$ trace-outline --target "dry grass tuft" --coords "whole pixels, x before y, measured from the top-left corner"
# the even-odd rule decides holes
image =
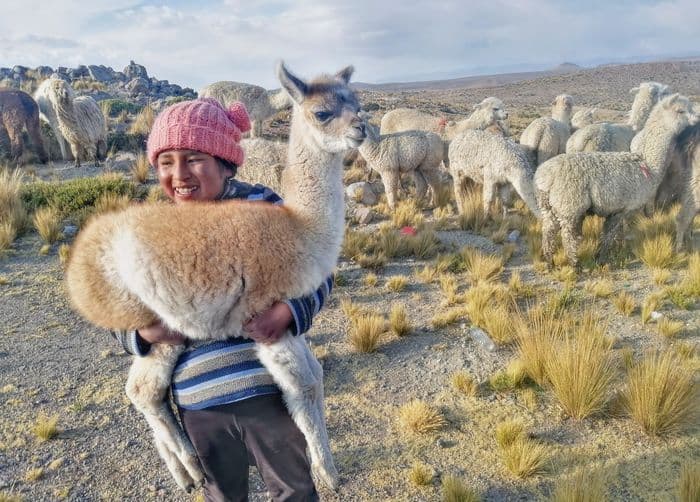
[[[674,321],[664,316],[657,324],[657,329],[660,335],[667,339],[671,339],[676,337],[683,331],[684,325],[683,323],[678,321]]]
[[[677,433],[686,426],[695,423],[698,407],[694,377],[694,371],[682,364],[671,351],[663,354],[655,353],[649,355],[638,364],[629,370],[627,387],[622,395],[624,407],[648,435],[661,436]]]
[[[410,334],[412,328],[404,305],[400,304],[393,304],[390,312],[389,323],[390,328],[393,333],[400,337]]]
[[[374,287],[377,285],[378,281],[378,277],[376,274],[372,273],[367,273],[363,279],[363,284],[367,287]]]
[[[670,234],[663,233],[656,236],[644,239],[635,251],[636,256],[650,269],[667,269],[673,266],[677,260],[677,256],[674,249],[673,239]]]
[[[141,151],[137,156],[135,161],[131,168],[132,178],[139,183],[143,184],[148,180],[150,169],[150,165],[147,156]]]
[[[437,328],[441,328],[455,323],[466,318],[469,313],[465,306],[458,306],[436,314],[432,317],[431,322],[432,327]]]
[[[558,482],[552,495],[551,502],[600,502],[608,499],[603,476],[597,472],[589,472],[579,469],[571,476]]]
[[[451,378],[451,382],[454,389],[463,394],[470,397],[475,397],[478,395],[479,385],[475,378],[470,374],[463,370],[453,373]]]
[[[44,468],[31,468],[25,473],[24,480],[27,482],[34,482],[38,480],[43,477],[44,473]]]
[[[500,423],[496,426],[495,437],[498,444],[501,448],[506,448],[512,445],[515,441],[526,438],[525,430],[525,426],[523,422],[519,420],[509,420]]]
[[[571,284],[577,281],[577,274],[576,270],[572,267],[567,265],[553,271],[552,274],[554,278],[563,283],[567,284]]]
[[[150,187],[147,195],[145,201],[149,203],[155,203],[169,201],[165,193],[160,185],[155,185]]]
[[[519,397],[523,403],[530,411],[534,411],[538,408],[539,404],[539,400],[536,392],[533,388],[529,387],[522,389],[519,393]]]
[[[696,502],[700,501],[700,463],[696,462],[692,463],[687,463],[682,466],[678,486],[678,495],[680,502]]]
[[[617,295],[613,298],[612,302],[619,312],[628,317],[632,315],[636,307],[635,302],[633,296],[628,293],[623,291]]]
[[[603,410],[612,384],[617,372],[616,365],[608,341],[593,330],[579,329],[575,334],[560,341],[554,349],[553,356],[544,360],[544,364],[547,377],[554,393],[565,412],[575,419],[582,419]]]
[[[442,479],[442,502],[478,502],[482,500],[480,496],[475,491],[470,488],[458,477],[451,475],[445,475]]]
[[[401,275],[396,275],[388,278],[386,284],[386,288],[391,291],[396,292],[400,292],[404,290],[408,284],[408,277]]]
[[[641,308],[641,319],[643,324],[647,324],[651,318],[651,314],[655,311],[661,306],[663,299],[663,295],[656,293],[654,294],[650,294],[644,301]]]
[[[400,425],[403,429],[416,434],[424,434],[438,431],[446,426],[447,422],[441,412],[432,407],[423,401],[415,399],[400,407],[398,413],[398,420]]]
[[[121,211],[128,207],[131,201],[130,195],[119,195],[112,192],[105,193],[95,202],[93,214],[98,215],[113,212]]]
[[[653,282],[657,285],[663,285],[669,282],[672,276],[672,272],[670,270],[661,268],[655,268],[651,270],[651,275]]]
[[[483,212],[482,193],[481,189],[477,188],[473,188],[468,190],[463,201],[463,211],[458,218],[458,224],[461,229],[471,231],[477,233],[481,231],[486,225],[486,219]]]
[[[33,219],[34,226],[41,237],[47,244],[54,244],[60,237],[61,233],[60,222],[61,224],[60,211],[54,207],[48,206],[37,208],[34,214]]]
[[[1,492],[0,493],[0,502],[23,502],[24,500],[21,496],[16,494],[12,491],[8,492],[3,491]]]
[[[546,306],[531,309],[525,315],[521,314],[516,321],[516,340],[520,359],[524,365],[528,376],[542,387],[546,382],[546,362],[556,357],[555,347],[557,341],[563,339],[568,327],[557,309]]]
[[[482,316],[482,323],[479,325],[487,332],[489,336],[496,344],[502,346],[514,342],[515,332],[512,316],[506,307],[502,305],[497,305],[494,307],[487,307]]]
[[[349,339],[356,351],[363,353],[374,352],[378,346],[382,336],[386,330],[386,324],[385,320],[381,315],[374,313],[360,313],[350,318],[351,324],[349,332]]]
[[[594,296],[598,298],[606,298],[612,295],[614,291],[614,286],[611,280],[607,279],[599,279],[590,281],[585,284],[585,289]]]
[[[427,486],[431,484],[434,476],[434,470],[427,465],[420,462],[414,462],[408,474],[408,478],[411,483],[416,486]]]
[[[14,241],[17,235],[23,230],[26,225],[27,219],[27,213],[21,198],[21,193],[23,174],[21,170],[17,169],[11,171],[0,166],[0,251],[8,249]]]
[[[394,211],[391,216],[391,220],[394,227],[399,228],[410,226],[417,228],[423,224],[424,218],[418,203],[413,199],[405,199],[397,203]]]
[[[13,224],[9,221],[0,222],[0,251],[6,250],[10,247],[16,238],[17,234],[17,230]]]
[[[530,439],[524,438],[516,439],[516,440],[507,447],[501,449],[501,453],[502,459],[507,469],[517,477],[522,479],[536,475],[545,473],[549,457],[548,448],[544,445]]]
[[[697,356],[698,352],[698,344],[689,342],[677,342],[673,347],[676,354],[682,359],[689,360],[693,359]]]
[[[57,427],[59,415],[54,415],[50,417],[40,413],[33,427],[33,431],[36,437],[43,442],[52,439],[58,435],[59,431]]]
[[[440,207],[436,208],[433,212],[433,223],[436,229],[441,230],[446,229],[449,225],[449,219],[452,213],[452,212],[449,206],[444,207]]]
[[[129,129],[129,134],[136,134],[146,136],[150,133],[152,127],[155,119],[155,114],[153,108],[147,103],[136,116]]]
[[[486,255],[477,249],[469,247],[464,247],[460,253],[469,277],[473,283],[486,282],[492,282],[497,281],[503,271],[504,262],[503,257],[496,255]]]
[[[358,255],[355,259],[359,266],[366,269],[377,269],[382,268],[385,264],[386,266],[387,258],[383,253],[363,254]]]
[[[59,261],[62,266],[65,266],[70,258],[71,246],[67,244],[61,244],[58,249],[58,253]]]
[[[686,294],[691,296],[700,297],[700,252],[695,252],[689,256],[687,269],[684,273],[680,286]]]

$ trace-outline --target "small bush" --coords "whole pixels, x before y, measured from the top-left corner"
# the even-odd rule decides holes
[[[684,326],[682,322],[672,320],[666,317],[664,317],[658,322],[657,327],[659,334],[668,339],[676,338],[682,331]]]
[[[384,332],[386,331],[386,323],[383,317],[374,313],[361,313],[351,319],[351,325],[349,333],[349,339],[354,348],[359,352],[364,353],[374,352],[378,345]]]
[[[478,393],[479,385],[475,378],[466,371],[462,370],[453,374],[451,378],[451,382],[454,389],[463,394],[470,397],[476,397]]]
[[[137,156],[135,161],[131,168],[132,178],[137,182],[142,184],[146,182],[148,179],[150,171],[150,165],[147,156],[141,151]]]
[[[596,472],[592,473],[579,469],[571,476],[558,482],[555,487],[551,502],[600,502],[608,499],[604,481],[602,475]]]
[[[401,228],[406,226],[410,226],[417,228],[423,224],[424,218],[422,213],[416,201],[412,199],[409,199],[398,202],[391,217],[392,224],[397,228]]]
[[[549,455],[546,446],[526,438],[521,438],[515,440],[512,444],[501,450],[502,458],[507,469],[517,477],[522,479],[546,472]]]
[[[405,307],[401,304],[393,304],[391,310],[389,320],[390,327],[393,333],[400,337],[408,335],[412,330]]]
[[[105,117],[115,117],[125,112],[129,114],[136,114],[140,111],[141,107],[131,102],[119,99],[106,99],[99,102],[100,106]]]
[[[37,209],[34,214],[33,219],[34,226],[41,237],[47,244],[53,244],[58,240],[61,234],[60,217],[59,211],[56,208],[48,206],[50,207],[42,207]]]
[[[645,239],[635,251],[636,256],[650,269],[666,269],[671,267],[676,263],[677,257],[675,252],[672,238],[670,234],[661,234],[657,236]]]
[[[679,480],[678,491],[679,500],[682,502],[696,502],[700,501],[700,463],[697,462],[693,463],[687,463],[682,466]]]
[[[378,282],[378,278],[376,274],[372,273],[367,273],[369,274],[366,274],[363,280],[364,285],[371,288],[376,286]]]
[[[404,276],[398,275],[396,276],[392,276],[387,279],[386,286],[387,289],[394,292],[400,292],[404,290],[408,284],[408,278]]]
[[[57,426],[59,415],[54,415],[50,417],[40,413],[33,427],[33,431],[36,437],[43,442],[55,438],[59,433]]]
[[[676,433],[685,426],[693,423],[697,414],[698,403],[695,397],[696,385],[694,379],[694,371],[681,363],[672,352],[662,354],[656,353],[649,355],[641,362],[629,370],[627,387],[623,394],[624,407],[648,435],[659,436]]]
[[[147,136],[150,132],[155,119],[155,114],[153,109],[148,103],[139,111],[129,129],[130,134]]]
[[[495,435],[496,441],[501,448],[506,448],[512,445],[516,441],[526,437],[524,424],[519,420],[511,420],[499,423],[496,427]]]
[[[442,498],[443,502],[481,502],[481,497],[475,491],[470,488],[458,477],[451,475],[445,475],[442,479]]]
[[[445,427],[447,423],[443,415],[437,410],[420,400],[416,399],[401,406],[398,412],[398,418],[400,426],[407,431],[418,434],[424,434],[437,431]]]
[[[492,282],[498,280],[503,270],[503,266],[504,262],[502,257],[495,255],[486,255],[475,248],[465,247],[461,252],[468,275],[473,283],[484,282]]]
[[[434,476],[433,470],[428,466],[424,464],[419,462],[415,462],[412,466],[409,472],[408,477],[411,483],[417,486],[427,486],[431,484]]]
[[[612,301],[617,310],[624,315],[628,317],[633,313],[636,307],[634,299],[629,293],[623,291],[614,297]]]

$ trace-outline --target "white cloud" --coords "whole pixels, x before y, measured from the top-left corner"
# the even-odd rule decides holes
[[[123,0],[59,1],[48,3],[32,0],[4,7],[0,25],[0,66],[104,64],[120,70],[132,59],[146,66],[152,76],[197,88],[206,83],[224,79],[254,82],[274,87],[273,63],[282,56],[293,70],[308,76],[323,70],[331,72],[351,62],[357,67],[356,79],[366,81],[384,81],[397,78],[408,79],[440,72],[467,73],[471,69],[532,64],[548,65],[566,61],[615,60],[619,58],[660,54],[688,54],[700,48],[700,3],[689,0],[635,2],[556,2],[552,0],[477,0],[467,3],[454,0],[419,0],[402,4],[365,0],[351,2],[271,0],[247,3],[240,0],[212,0],[196,6],[182,1],[170,5]]]

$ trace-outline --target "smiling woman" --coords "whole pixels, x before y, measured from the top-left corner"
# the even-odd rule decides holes
[[[236,168],[233,164],[226,165],[220,160],[206,153],[190,150],[170,150],[159,154],[156,163],[156,169],[160,183],[167,196],[176,203],[197,200],[203,201],[217,199],[222,194],[226,178],[233,176],[232,167]]]

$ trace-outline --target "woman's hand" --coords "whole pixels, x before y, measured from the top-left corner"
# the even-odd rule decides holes
[[[267,310],[256,315],[243,325],[247,336],[256,342],[266,344],[272,344],[278,341],[287,330],[293,320],[293,316],[288,304],[281,302],[276,302]]]
[[[159,321],[150,326],[143,328],[137,330],[140,337],[147,342],[151,344],[158,343],[162,343],[174,345],[184,344],[186,339],[183,335],[177,332],[170,330]]]

